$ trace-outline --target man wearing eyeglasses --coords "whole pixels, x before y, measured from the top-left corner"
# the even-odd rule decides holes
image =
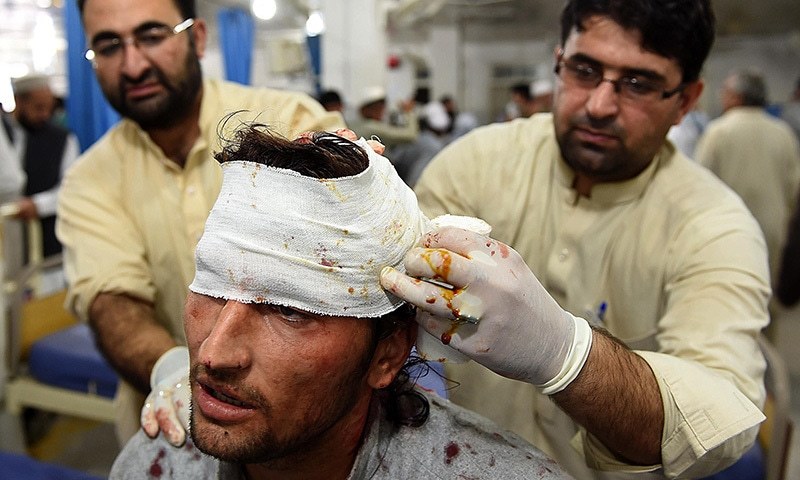
[[[99,346],[124,381],[118,392],[118,436],[122,443],[139,429],[139,416],[152,368],[162,354],[185,341],[181,321],[188,286],[194,275],[194,250],[221,185],[221,171],[211,154],[220,148],[218,122],[231,111],[248,110],[282,134],[292,138],[302,131],[334,129],[345,125],[339,114],[325,112],[316,101],[301,93],[249,88],[235,84],[202,78],[200,61],[206,50],[207,31],[205,22],[196,16],[194,0],[84,0],[78,2],[88,43],[86,58],[91,61],[105,97],[124,119],[84,154],[65,179],[60,197],[58,233],[65,247],[65,267],[70,286],[67,305],[94,328]]]
[[[448,213],[477,216],[493,226],[492,236],[516,249],[528,267],[511,262],[516,253],[499,247],[482,256],[481,240],[467,231],[441,230],[428,237],[421,248],[405,258],[409,276],[448,279],[454,291],[390,271],[384,275],[383,286],[433,315],[417,317],[431,334],[482,364],[447,365],[447,375],[461,384],[450,391],[451,399],[516,431],[556,458],[576,478],[620,478],[637,471],[641,478],[703,477],[729,466],[753,445],[762,416],[764,360],[756,339],[768,322],[769,275],[763,235],[742,202],[715,177],[692,162],[665,140],[668,130],[692,108],[704,88],[699,74],[714,38],[714,18],[708,0],[569,1],[562,12],[562,39],[553,56],[556,81],[553,113],[480,128],[443,150],[424,172],[415,190],[427,215]],[[468,306],[477,328],[450,317],[443,304],[452,311]]]

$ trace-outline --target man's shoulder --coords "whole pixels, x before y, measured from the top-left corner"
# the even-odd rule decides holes
[[[405,474],[416,473],[416,476],[403,478],[514,478],[549,479],[570,478],[555,461],[514,433],[508,432],[484,417],[435,396],[430,396],[430,414],[425,424],[419,427],[401,427],[391,443],[384,462],[390,472]],[[405,465],[392,465],[395,461]]]
[[[500,175],[504,172],[515,177],[520,174],[519,168],[532,166],[532,159],[536,165],[545,161],[541,153],[546,152],[544,156],[554,161],[558,152],[555,138],[552,114],[538,114],[528,118],[517,119],[507,122],[498,122],[475,128],[446,147],[439,156],[462,166],[470,164],[476,168],[491,168],[492,175]]]
[[[152,440],[140,430],[125,446],[114,462],[109,479],[169,478],[175,480],[181,479],[216,478],[220,465],[219,461],[202,453],[188,439],[184,446],[180,448],[173,447],[160,435]]]
[[[658,217],[674,226],[678,232],[677,225],[695,224],[696,232],[704,231],[707,235],[716,236],[720,229],[724,229],[735,221],[742,232],[746,231],[753,235],[758,235],[758,227],[749,211],[738,195],[727,185],[708,169],[687,158],[681,152],[676,152],[661,164],[649,186],[641,204],[643,212],[656,207],[661,213]],[[683,235],[682,238],[698,241],[705,241],[701,236],[689,236]],[[718,221],[724,216],[726,221]]]
[[[515,142],[509,145],[519,146],[519,143],[526,144],[534,144],[545,140],[554,136],[554,130],[553,117],[551,113],[540,113],[527,118],[520,118],[505,122],[498,122],[478,127],[466,135],[471,136],[479,137],[483,139],[490,138],[494,138],[497,142],[491,142],[502,146],[507,150],[509,147],[508,141]]]
[[[244,85],[233,82],[207,78],[204,82],[204,95],[208,98],[213,99],[228,106],[240,109],[259,107],[263,108],[268,105],[282,104],[288,102],[300,102],[313,101],[312,97],[304,92]]]

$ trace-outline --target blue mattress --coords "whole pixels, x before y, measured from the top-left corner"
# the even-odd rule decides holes
[[[0,480],[18,480],[22,479],[31,480],[101,480],[101,478],[76,470],[71,469],[57,465],[41,462],[24,455],[0,452]]]
[[[90,328],[85,324],[80,324],[62,330],[42,338],[31,347],[28,363],[30,374],[40,382],[72,390],[86,392],[94,392],[106,397],[113,398],[117,387],[118,377],[97,348]]]

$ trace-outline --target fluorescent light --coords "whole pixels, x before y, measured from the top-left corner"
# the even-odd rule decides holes
[[[324,33],[325,29],[325,25],[323,17],[320,11],[316,10],[312,11],[307,20],[305,27],[306,33],[309,37],[313,37]]]
[[[275,16],[277,9],[276,0],[252,0],[251,9],[254,15],[258,18],[262,20],[270,20]]]

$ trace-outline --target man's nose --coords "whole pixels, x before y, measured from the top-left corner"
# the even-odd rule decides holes
[[[586,109],[589,116],[596,118],[606,118],[616,116],[619,112],[619,95],[616,81],[611,79],[603,78],[597,86],[589,92],[589,97],[586,104]]]
[[[122,72],[127,76],[131,78],[139,78],[151,65],[151,60],[147,57],[139,46],[132,37],[122,39]]]
[[[248,347],[252,341],[247,336],[252,336],[253,332],[251,327],[253,311],[249,305],[229,300],[221,310],[211,331],[201,345],[198,352],[198,360],[209,368],[216,369],[243,369],[249,367],[251,360],[250,351]]]

